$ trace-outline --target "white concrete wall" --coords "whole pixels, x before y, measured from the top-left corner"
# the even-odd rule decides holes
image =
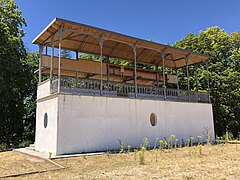
[[[41,99],[42,98],[50,95],[50,81],[49,79],[43,82],[40,82],[42,83],[38,86],[37,91],[37,99]]]
[[[38,99],[37,101],[36,120],[36,126],[35,145],[35,150],[40,151],[49,152],[53,152],[51,153],[56,154],[57,144],[57,133],[58,113],[58,97],[54,96],[44,99]],[[46,112],[48,116],[48,121],[46,129],[44,126],[44,116]]]
[[[204,103],[173,102],[167,101],[162,101],[135,99],[87,96],[72,95],[59,95],[59,116],[58,131],[57,154],[61,154],[83,152],[104,151],[108,149],[119,149],[119,144],[118,139],[124,140],[126,145],[130,144],[133,147],[138,147],[146,136],[153,147],[156,138],[168,137],[172,134],[176,135],[176,138],[186,140],[191,136],[195,137],[202,134],[204,127],[210,127],[214,138],[213,125],[212,105]],[[153,127],[150,123],[150,115],[152,112],[157,114],[157,125]]]

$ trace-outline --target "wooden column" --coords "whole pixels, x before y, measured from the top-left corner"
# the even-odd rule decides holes
[[[163,81],[164,95],[164,100],[166,100],[166,82],[165,78],[166,80],[165,75],[165,52],[163,51],[159,52],[161,53],[162,61],[162,69]]]
[[[42,81],[42,56],[43,46],[41,45],[39,45],[39,85]]]
[[[78,51],[76,51],[76,60],[78,60]]]
[[[107,81],[109,82],[110,77],[109,64],[109,56],[107,56]]]
[[[99,38],[100,52],[100,94],[102,97],[103,93],[103,79],[102,64],[102,55],[103,43],[104,39],[101,37]]]
[[[160,66],[156,65],[155,68],[156,66],[156,77],[157,87],[159,87],[159,78],[158,67]]]
[[[134,79],[135,93],[135,98],[137,98],[137,74],[136,65],[137,58],[137,54],[136,50],[137,52],[137,48],[134,44],[133,48],[134,58]]]
[[[177,93],[179,97],[179,85],[178,72],[178,68],[175,68],[177,79]]]
[[[53,74],[54,60],[54,35],[55,34],[51,33],[51,43],[52,47],[51,51],[52,49],[51,53],[51,57],[50,72],[50,79],[52,83],[53,78]]]
[[[190,101],[190,92],[189,79],[189,73],[188,60],[188,56],[186,56],[185,59],[186,64],[187,78],[187,83],[188,97],[188,101]]]
[[[210,103],[211,102],[210,95],[210,86],[209,73],[208,61],[209,60],[205,61],[207,73],[207,84],[209,97],[208,98],[208,102]]]
[[[195,73],[196,87],[196,93],[198,93],[198,65],[196,63],[195,68]]]
[[[58,31],[59,35],[59,54],[58,69],[58,93],[60,93],[61,83],[61,49],[62,35],[62,26],[61,26]]]
[[[78,76],[79,78],[78,69],[76,72],[76,89],[78,86]]]

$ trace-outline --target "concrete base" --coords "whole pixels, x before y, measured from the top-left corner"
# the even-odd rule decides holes
[[[140,99],[120,98],[92,96],[67,94],[50,94],[46,97],[40,96],[37,102],[37,111],[36,134],[35,149],[38,151],[51,152],[55,155],[89,152],[94,152],[119,149],[119,140],[123,141],[125,146],[129,145],[133,148],[138,148],[143,142],[143,138],[148,138],[150,146],[154,146],[156,138],[163,139],[175,134],[177,139],[186,141],[190,136],[194,137],[196,142],[199,135],[204,137],[203,133],[204,129],[209,127],[212,140],[214,140],[214,133],[212,109],[212,105],[205,103],[198,103],[180,102],[153,100]],[[150,116],[153,112],[156,121],[153,127],[150,121]]]
[[[26,154],[28,155],[37,157],[45,159],[49,159],[49,153],[45,152],[42,152],[36,151],[27,147],[23,148],[13,149],[13,151],[14,151]],[[99,153],[93,153],[77,154],[61,155],[51,155],[51,159],[68,158],[75,157],[86,156],[90,156],[103,155],[106,153],[102,152],[97,152]]]

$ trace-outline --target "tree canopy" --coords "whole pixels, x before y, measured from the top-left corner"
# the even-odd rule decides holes
[[[22,39],[25,33],[22,28],[26,23],[23,17],[21,12],[18,8],[16,4],[13,0],[0,0],[0,98],[0,140],[0,144],[5,143],[9,145],[13,145],[17,144],[22,141],[23,134],[24,130],[24,120],[27,115],[27,110],[25,106],[27,103],[25,100],[29,95],[32,91],[31,81],[33,78],[31,67],[28,65],[27,58],[28,57]]]
[[[176,47],[190,50],[196,52],[212,56],[214,58],[209,61],[210,85],[211,99],[213,106],[213,113],[214,117],[215,127],[216,134],[220,136],[224,134],[227,130],[232,132],[235,137],[237,137],[240,130],[240,74],[239,62],[240,64],[240,32],[235,32],[230,35],[222,29],[216,26],[215,26],[202,31],[197,35],[190,33],[185,37],[179,41],[175,42],[173,45]],[[200,89],[206,89],[206,71],[202,64],[198,73],[200,84]],[[190,83],[192,90],[194,86],[194,78],[193,73],[189,73],[192,75],[190,79]]]

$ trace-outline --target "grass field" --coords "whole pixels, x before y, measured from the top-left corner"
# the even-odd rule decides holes
[[[109,154],[94,156],[85,156],[69,158],[56,159],[53,161],[65,167],[65,169],[33,174],[7,178],[5,179],[77,179],[158,179],[240,179],[240,144],[221,144],[219,145],[213,145],[203,146],[201,156],[198,147],[174,149],[168,150],[152,150],[146,151],[144,156],[145,162],[144,166],[139,164],[139,153],[129,152],[131,153],[113,154]],[[45,169],[50,170],[57,167],[48,161],[15,152],[0,152],[0,176],[18,173],[41,170]]]

